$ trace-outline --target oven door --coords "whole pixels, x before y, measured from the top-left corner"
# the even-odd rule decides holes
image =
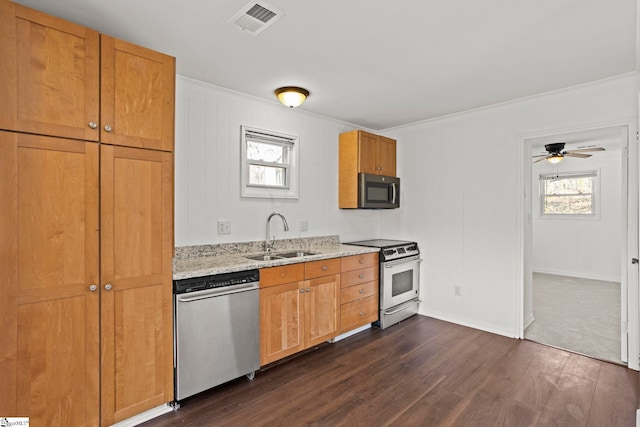
[[[419,278],[420,272],[419,265],[421,261],[419,255],[381,263],[381,280],[380,309],[383,310],[402,304],[419,296],[419,286],[420,282]]]

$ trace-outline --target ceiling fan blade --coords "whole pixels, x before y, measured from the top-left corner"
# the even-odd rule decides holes
[[[534,160],[533,163],[537,163],[542,161],[546,159],[546,156],[543,156],[543,157],[537,160]],[[538,157],[540,156],[535,156]]]
[[[591,148],[576,149],[574,150],[568,150],[567,153],[584,152],[591,152],[602,151],[606,151],[606,149],[602,147],[593,147]]]
[[[564,156],[580,158],[587,158],[593,156],[589,154],[584,154],[571,152],[567,152],[563,154],[565,155]]]
[[[533,158],[546,157],[549,155],[547,154],[541,154],[543,155],[537,155],[531,157]]]

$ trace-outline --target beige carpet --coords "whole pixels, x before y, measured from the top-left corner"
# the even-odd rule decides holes
[[[538,273],[533,274],[533,311],[535,320],[525,331],[525,338],[534,341],[587,355],[603,360],[621,363],[620,354],[620,283],[569,277]]]

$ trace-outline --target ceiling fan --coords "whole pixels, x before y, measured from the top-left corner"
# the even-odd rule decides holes
[[[546,159],[549,163],[555,164],[559,163],[566,156],[568,157],[585,158],[591,157],[591,154],[583,154],[589,152],[605,151],[605,148],[601,147],[590,147],[572,150],[563,151],[565,146],[564,142],[545,144],[545,150],[549,153],[540,155],[532,156],[533,163],[536,163]]]

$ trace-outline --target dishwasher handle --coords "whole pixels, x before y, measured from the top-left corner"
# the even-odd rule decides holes
[[[252,282],[250,283],[210,289],[196,292],[183,294],[177,297],[177,302],[189,302],[222,296],[259,289],[259,282]]]

